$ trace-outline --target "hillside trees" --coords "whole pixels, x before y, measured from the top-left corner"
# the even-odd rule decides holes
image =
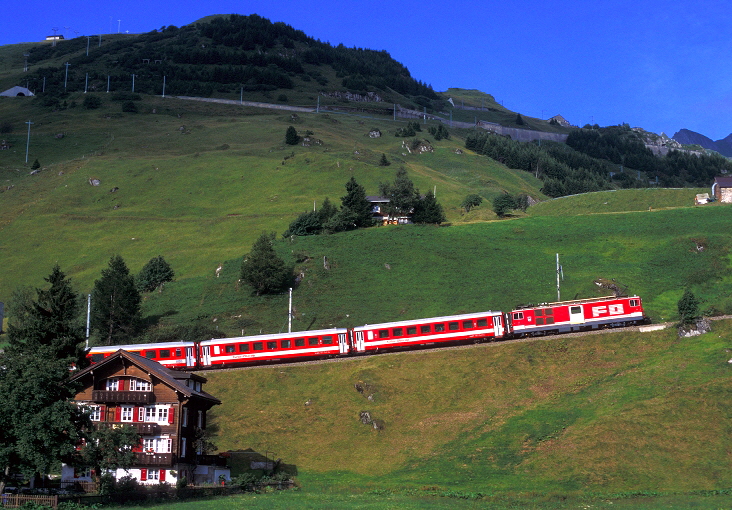
[[[246,283],[251,286],[257,295],[276,293],[281,291],[288,287],[293,282],[293,267],[287,265],[276,253],[273,246],[275,234],[263,232],[253,245],[251,250],[244,258],[241,268],[241,279]]]
[[[438,224],[445,221],[444,211],[441,206],[436,200],[434,194],[430,191],[423,198],[408,176],[405,167],[400,167],[392,183],[381,183],[379,187],[382,196],[389,199],[389,203],[383,206],[389,218],[410,217],[414,223],[431,223]]]
[[[285,143],[289,145],[296,145],[300,142],[300,137],[297,132],[297,131],[293,126],[289,126],[286,131],[285,138]]]
[[[97,332],[100,341],[106,345],[112,345],[128,341],[138,332],[141,321],[141,297],[134,279],[121,256],[117,255],[111,258],[107,269],[102,270],[101,278],[95,281],[92,298],[91,328]]]
[[[468,194],[462,202],[460,206],[464,209],[467,214],[471,209],[480,205],[483,199],[480,195],[474,194]]]
[[[345,186],[346,190],[346,195],[341,198],[342,208],[348,208],[355,216],[355,223],[357,228],[363,228],[373,226],[374,222],[372,214],[372,208],[371,203],[367,200],[366,195],[365,188],[356,182],[355,177],[351,177]]]
[[[686,289],[681,299],[678,301],[677,306],[681,324],[685,326],[693,324],[700,316],[699,307],[699,299],[688,289]]]
[[[172,281],[175,276],[175,274],[169,263],[165,261],[162,255],[153,258],[145,264],[136,278],[136,283],[139,290],[145,292],[150,292],[163,285],[164,283]]]

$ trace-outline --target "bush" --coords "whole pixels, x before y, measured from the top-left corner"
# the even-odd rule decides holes
[[[100,107],[102,103],[102,99],[95,95],[86,95],[82,104],[87,109],[96,109]]]
[[[138,110],[134,102],[130,101],[127,101],[122,104],[122,112],[131,113],[136,113],[139,111]]]

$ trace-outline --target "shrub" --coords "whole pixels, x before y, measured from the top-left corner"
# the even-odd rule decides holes
[[[82,104],[87,109],[96,109],[100,107],[102,103],[101,98],[95,95],[86,95]]]
[[[131,113],[137,113],[138,110],[134,102],[130,101],[127,101],[122,104],[122,112]]]

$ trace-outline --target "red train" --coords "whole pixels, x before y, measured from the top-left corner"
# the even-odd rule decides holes
[[[206,340],[198,342],[175,342],[94,347],[87,353],[93,363],[120,349],[126,350],[154,360],[169,368],[193,370],[292,360],[305,360],[451,343],[488,341],[640,324],[647,321],[639,296],[625,297],[605,297],[518,307],[509,313],[494,311],[367,325],[350,329],[346,328]]]

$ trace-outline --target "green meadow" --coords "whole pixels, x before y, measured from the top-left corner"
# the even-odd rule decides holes
[[[707,190],[624,190],[548,200],[540,193],[541,181],[464,149],[465,131],[451,130],[450,140],[432,141],[434,153],[410,154],[393,132],[405,123],[383,116],[301,113],[146,96],[136,102],[138,113],[122,113],[121,103],[102,93],[100,109],[85,110],[82,94],[73,94],[64,110],[53,111],[31,98],[0,100],[0,120],[13,128],[0,136],[13,146],[0,154],[0,301],[7,302],[17,286],[39,286],[57,261],[80,293],[88,293],[113,254],[121,254],[134,274],[151,258],[163,254],[177,275],[162,291],[143,295],[144,316],[151,330],[204,325],[230,335],[282,332],[287,326],[287,295],[257,297],[238,282],[241,259],[262,231],[278,233],[277,251],[303,278],[294,291],[294,330],[317,329],[492,309],[509,310],[516,304],[557,300],[555,254],[562,264],[561,299],[607,295],[594,281],[609,280],[641,298],[653,322],[677,321],[676,303],[688,287],[700,298],[706,314],[732,314],[730,257],[732,209],[721,205],[692,207],[694,194]],[[261,368],[209,374],[208,390],[224,402],[212,415],[219,450],[253,449],[272,453],[296,470],[299,491],[232,498],[233,504],[282,508],[513,507],[560,508],[567,504],[608,507],[724,507],[732,481],[729,474],[729,322],[718,321],[711,334],[680,341],[674,329],[642,334],[629,332],[358,358],[333,364]],[[447,225],[380,227],[328,236],[280,239],[292,219],[328,198],[338,205],[351,175],[375,196],[380,182],[391,181],[401,165],[421,191],[434,190],[448,217]],[[500,221],[489,202],[502,192],[529,194],[541,203]],[[284,145],[284,133],[290,124],[313,140],[309,147]],[[466,214],[459,205],[470,192],[482,195],[484,203]],[[367,410],[385,425],[379,432],[359,421],[359,412]],[[355,383],[368,384],[372,401],[355,391]],[[28,120],[32,121],[28,164],[25,160]],[[31,176],[30,164],[38,158],[42,171]],[[383,137],[369,138],[370,129],[379,128]],[[383,153],[392,165],[378,166]]]

